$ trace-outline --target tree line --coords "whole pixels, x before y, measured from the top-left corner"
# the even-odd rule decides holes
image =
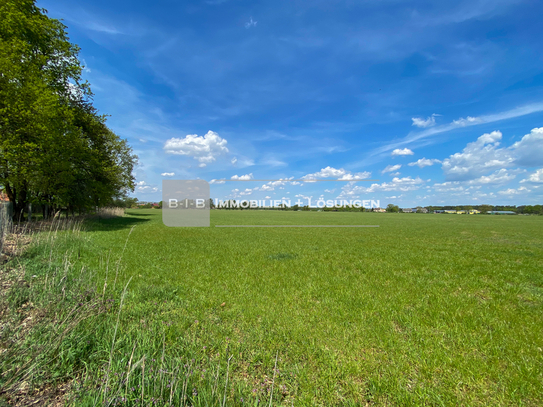
[[[519,206],[503,205],[496,205],[483,204],[481,205],[462,205],[430,206],[424,207],[430,212],[437,210],[454,210],[458,211],[462,210],[467,211],[474,209],[479,211],[484,214],[493,211],[511,211],[520,214],[532,214],[543,215],[543,205],[523,205]],[[400,212],[401,208],[398,206],[393,204],[389,204],[386,208],[387,212]]]
[[[78,58],[80,48],[69,41],[65,26],[60,21],[47,17],[46,11],[37,7],[34,0],[2,0],[0,8],[0,184],[13,206],[13,217],[19,216],[32,204],[39,204],[45,217],[62,208],[82,211],[111,204],[134,190],[135,182],[132,171],[138,160],[126,140],[122,139],[106,126],[106,115],[100,115],[92,103],[92,94],[89,83],[81,79],[83,67]]]

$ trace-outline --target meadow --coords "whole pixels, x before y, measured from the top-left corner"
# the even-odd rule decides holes
[[[52,245],[38,245],[26,254],[27,278],[50,281],[51,259],[57,259],[58,281],[88,274],[96,289],[93,295],[113,304],[98,318],[82,320],[77,336],[54,358],[59,377],[78,376],[75,405],[117,404],[122,405],[383,405],[391,406],[477,405],[539,406],[543,401],[543,216],[515,216],[211,210],[211,228],[168,228],[161,223],[161,210],[129,210],[124,217],[87,222],[81,231]],[[376,228],[223,228],[215,225],[259,225],[380,225]]]

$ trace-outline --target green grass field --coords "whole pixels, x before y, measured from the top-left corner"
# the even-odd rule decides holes
[[[144,355],[161,363],[161,370],[173,372],[178,364],[190,370],[192,377],[186,393],[186,405],[222,405],[223,397],[227,405],[270,405],[310,405],[473,406],[482,405],[539,406],[543,401],[543,216],[509,216],[253,211],[211,211],[211,228],[167,228],[161,222],[161,210],[130,210],[125,217],[92,222],[69,249],[74,262],[98,273],[95,279],[117,292],[131,280],[119,319],[118,333],[112,331],[118,311],[113,312],[107,328],[98,324],[88,343],[98,342],[94,365],[110,361],[110,370],[122,375],[132,351],[134,362]],[[379,225],[379,228],[218,228],[214,226],[235,224],[310,224]],[[122,392],[128,406],[140,401],[139,388],[127,389]],[[83,397],[79,404],[92,403]]]
[[[272,375],[276,357],[280,380],[278,398],[290,403],[331,405],[350,402],[398,405],[540,405],[543,401],[543,217],[253,211],[213,211],[211,228],[166,228],[161,222],[160,210],[135,210],[123,218],[103,221],[89,232],[90,240],[82,252],[82,262],[103,270],[109,252],[112,259],[120,256],[131,227],[135,226],[124,251],[119,281],[122,286],[132,277],[126,315],[135,314],[140,321],[168,324],[168,347],[177,347],[176,338],[188,336],[204,353],[211,348],[232,354],[231,380],[243,394],[259,393]],[[375,228],[215,228],[227,224],[345,224],[380,225]]]

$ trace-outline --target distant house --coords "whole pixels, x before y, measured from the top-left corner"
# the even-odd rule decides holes
[[[467,213],[472,214],[480,214],[480,211],[475,209],[472,209]]]
[[[490,211],[487,213],[491,214],[498,215],[516,215],[516,212],[510,211]]]
[[[372,208],[372,212],[377,212],[382,213],[386,212],[386,210],[382,208]]]
[[[458,214],[466,214],[467,213],[466,210],[459,210],[455,212]]]
[[[435,210],[432,212],[437,213],[445,213],[445,211],[443,210]]]
[[[428,209],[426,208],[421,207],[417,207],[416,210],[416,212],[424,213],[428,213]]]
[[[455,214],[458,212],[455,210],[445,210],[444,213],[449,214]]]
[[[403,208],[400,210],[404,213],[411,213],[416,212],[416,208],[414,211],[412,208]]]

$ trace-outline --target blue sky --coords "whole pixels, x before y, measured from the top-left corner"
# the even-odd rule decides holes
[[[540,21],[543,4],[536,0],[403,1],[397,0],[294,0],[112,1],[48,0],[38,2],[52,17],[65,20],[71,40],[82,48],[80,56],[86,66],[84,76],[91,84],[97,109],[109,115],[108,124],[120,137],[127,138],[141,161],[135,172],[138,183],[134,196],[146,201],[160,201],[162,179],[233,180],[222,183],[213,180],[211,191],[213,198],[276,199],[301,197],[381,200],[382,207],[391,202],[403,206],[451,204],[543,204],[543,25]],[[238,182],[231,179],[344,179],[339,182]],[[344,182],[366,178],[379,181]]]

